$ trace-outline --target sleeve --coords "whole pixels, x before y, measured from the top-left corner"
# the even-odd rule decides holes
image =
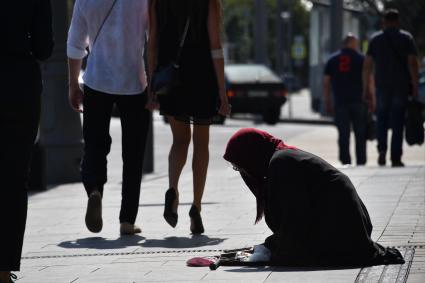
[[[85,57],[88,53],[86,49],[89,45],[88,34],[88,30],[87,23],[81,11],[80,5],[80,1],[77,0],[75,3],[71,23],[70,28],[68,33],[67,50],[67,57],[75,59],[81,59]]]
[[[411,55],[417,56],[418,54],[417,46],[416,46],[413,36],[410,35],[409,37],[408,46],[408,53],[406,54]]]
[[[149,40],[149,27],[150,29],[149,20],[150,22],[149,17],[149,1],[145,1],[146,4],[144,6],[144,18],[143,16],[144,22],[145,33],[144,35],[146,40]]]
[[[52,24],[52,15],[51,4],[50,0],[40,0],[36,2],[33,20],[30,32],[30,37],[31,51],[35,58],[39,60],[45,60],[51,56],[54,46]]]

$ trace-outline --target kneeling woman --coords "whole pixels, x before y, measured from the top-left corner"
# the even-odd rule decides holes
[[[255,196],[257,201],[257,223],[264,215],[267,224],[274,234],[265,240],[264,244],[271,252],[271,262],[278,265],[315,266],[364,266],[405,262],[397,249],[383,247],[371,240],[372,225],[367,210],[348,177],[322,159],[312,154],[285,144],[280,140],[263,131],[249,128],[239,130],[228,142],[224,159],[232,163],[235,170],[239,171],[246,184]]]

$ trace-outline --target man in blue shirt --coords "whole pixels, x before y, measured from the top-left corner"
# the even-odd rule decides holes
[[[367,106],[363,100],[362,79],[362,72],[364,56],[357,51],[358,47],[358,39],[353,35],[348,33],[343,42],[343,48],[337,52],[331,55],[326,64],[324,78],[324,100],[327,113],[333,113],[339,136],[338,140],[339,150],[339,158],[342,164],[347,165],[352,163],[349,148],[350,134],[351,124],[353,128],[356,142],[356,159],[357,165],[365,165],[367,159],[366,154],[366,137],[367,115]],[[331,99],[330,90],[332,85],[333,96]]]
[[[368,90],[369,81],[367,79],[374,69],[376,85],[377,109],[378,137],[378,151],[379,153],[378,164],[383,167],[386,163],[387,140],[388,128],[392,128],[391,147],[391,159],[393,167],[405,166],[401,161],[402,151],[403,136],[406,108],[409,94],[416,98],[418,95],[418,77],[419,65],[415,43],[411,34],[399,28],[399,14],[397,10],[391,9],[385,12],[384,19],[384,30],[378,32],[372,35],[364,65],[363,78],[363,82],[365,86],[364,91]]]

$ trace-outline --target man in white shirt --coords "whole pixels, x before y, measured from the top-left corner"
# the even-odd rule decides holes
[[[67,50],[69,69],[69,101],[74,111],[83,112],[84,155],[81,166],[82,181],[89,197],[85,220],[87,228],[94,233],[100,232],[102,228],[102,203],[103,187],[107,180],[107,156],[110,150],[111,140],[109,130],[112,108],[115,103],[119,111],[122,129],[122,148],[123,168],[122,199],[120,215],[120,234],[131,234],[140,233],[141,229],[134,224],[138,210],[144,153],[150,118],[149,111],[144,108],[147,100],[145,67],[143,57],[146,33],[148,29],[148,0],[76,0],[68,36]],[[83,58],[87,56],[87,46],[90,52],[83,78],[84,82],[84,90],[80,89],[78,81]]]

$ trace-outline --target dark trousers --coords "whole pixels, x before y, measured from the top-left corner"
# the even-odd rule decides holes
[[[351,158],[349,149],[351,125],[353,129],[355,138],[356,159],[357,165],[363,165],[367,162],[366,150],[367,108],[365,104],[361,102],[357,103],[352,103],[341,105],[337,105],[335,108],[335,123],[337,127],[339,136],[338,138],[339,152],[339,158],[342,164],[351,164]]]
[[[27,185],[30,162],[34,143],[37,134],[40,116],[40,91],[29,90],[26,94],[28,98],[23,96],[20,92],[4,92],[8,95],[15,95],[20,99],[4,100],[2,97],[2,106],[0,110],[0,202],[0,223],[1,227],[0,236],[0,271],[15,271],[20,269],[20,262],[24,235],[27,215],[27,206],[28,202],[27,191]]]
[[[122,153],[123,165],[122,198],[120,216],[119,218],[121,223],[126,222],[135,223],[139,205],[140,189],[142,175],[144,154],[147,136],[150,123],[150,112],[144,108],[146,103],[147,94],[133,95],[113,95],[100,92],[85,86],[84,93],[83,108],[84,106],[83,134],[85,143],[84,152],[81,168],[82,180],[88,195],[96,188],[103,194],[103,187],[107,180],[107,156],[110,150],[112,140],[109,133],[109,129],[112,111],[114,103],[119,110],[122,130]]]
[[[376,93],[377,99],[377,131],[378,147],[377,145],[378,152],[386,153],[388,146],[388,130],[392,128],[391,147],[391,161],[400,161],[403,153],[402,147],[403,143],[403,137],[405,121],[406,110],[408,98],[407,91],[387,90],[377,89]]]

